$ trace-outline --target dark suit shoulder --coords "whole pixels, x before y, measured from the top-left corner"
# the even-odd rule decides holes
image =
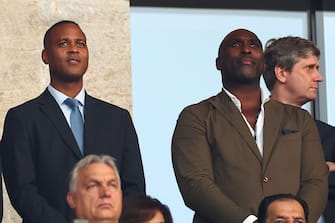
[[[329,125],[329,124],[319,120],[315,120],[317,126],[320,133],[321,135],[321,133],[329,135],[330,134],[335,134],[335,127],[331,125]]]
[[[335,160],[335,127],[328,124],[319,120],[316,120],[316,125],[318,129],[320,137],[324,152],[325,159],[328,161],[330,161],[334,162]]]
[[[86,95],[84,112],[85,120],[85,124],[88,129],[92,124],[92,129],[98,128],[102,130],[102,126],[107,129],[111,129],[110,125],[111,126],[125,126],[123,125],[129,126],[131,123],[131,116],[128,110],[102,100]],[[101,127],[98,127],[98,122]]]
[[[321,141],[327,141],[332,142],[333,145],[334,143],[333,147],[335,147],[335,127],[319,120],[315,120],[316,124],[317,127],[321,138]]]
[[[213,96],[209,98],[208,98],[196,103],[186,106],[182,111],[180,115],[182,115],[186,113],[191,113],[202,116],[206,116],[214,107],[212,103],[212,102],[216,100],[214,99],[218,96]]]
[[[20,113],[21,112],[25,113],[28,112],[34,112],[32,111],[36,110],[37,106],[43,102],[42,98],[43,98],[48,95],[45,95],[46,92],[43,92],[42,94],[37,97],[34,98],[24,102],[11,108],[10,108],[8,112],[16,112]],[[53,98],[49,98],[49,100],[53,100]],[[51,94],[50,97],[52,97]],[[55,101],[54,101],[55,103],[57,102]]]
[[[97,109],[101,109],[105,111],[108,111],[118,113],[128,113],[128,110],[120,107],[111,103],[105,101],[91,96],[90,95],[86,95],[86,100],[87,106],[91,106],[92,105]]]

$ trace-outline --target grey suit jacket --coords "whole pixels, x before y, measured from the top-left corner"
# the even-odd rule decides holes
[[[258,205],[265,196],[278,193],[290,193],[299,195],[307,202],[310,208],[310,222],[314,223],[324,209],[327,199],[327,180],[328,170],[325,163],[318,133],[313,118],[304,110],[271,100],[264,105],[265,112],[264,129],[264,145],[262,157],[254,140],[244,120],[236,107],[226,93],[221,93],[197,104],[186,107],[181,113],[176,126],[172,142],[172,157],[175,174],[184,201],[188,207],[195,211],[194,222],[199,223],[241,223],[247,216],[252,214],[257,216]]]

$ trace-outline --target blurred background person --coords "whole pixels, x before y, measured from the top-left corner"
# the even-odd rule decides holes
[[[258,219],[257,223],[277,223],[281,222],[290,223],[308,223],[308,206],[306,202],[298,197],[291,194],[275,194],[266,197],[262,200],[259,206],[258,215]]]
[[[169,209],[167,205],[162,204],[158,199],[152,198],[150,196],[134,195],[130,195],[125,198],[123,202],[123,210],[120,219],[120,223],[173,223],[172,216]]]

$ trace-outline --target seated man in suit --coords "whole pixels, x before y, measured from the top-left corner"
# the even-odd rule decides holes
[[[45,34],[42,55],[43,62],[49,66],[50,84],[44,92],[36,98],[10,109],[6,116],[1,144],[2,163],[4,178],[10,199],[13,206],[25,223],[67,223],[74,218],[74,212],[68,205],[65,198],[67,193],[68,183],[68,174],[76,163],[84,156],[90,154],[105,154],[113,156],[120,171],[121,185],[124,196],[131,194],[145,194],[145,181],[137,136],[129,112],[126,110],[95,98],[87,94],[83,87],[83,77],[88,67],[89,54],[86,41],[86,37],[79,25],[72,21],[60,21],[49,28]]]
[[[67,194],[67,201],[71,208],[75,209],[77,219],[85,220],[89,223],[118,223],[121,214],[122,206],[122,198],[121,183],[118,171],[114,160],[111,156],[103,155],[88,155],[76,164],[70,175],[69,190]]]
[[[263,75],[266,84],[271,93],[271,98],[279,101],[283,103],[299,107],[316,98],[318,90],[318,84],[324,79],[318,70],[319,66],[319,58],[320,52],[316,45],[311,41],[300,37],[295,37],[289,36],[270,41],[264,52],[266,70]],[[329,168],[329,185],[328,202],[325,210],[323,214],[326,223],[333,223],[335,218],[335,163],[335,128],[321,121],[316,120],[326,162]]]
[[[306,202],[300,198],[291,194],[276,194],[265,197],[259,205],[258,214],[258,219],[257,223],[274,223],[278,222],[293,223],[299,222],[300,223],[308,223],[308,206]]]

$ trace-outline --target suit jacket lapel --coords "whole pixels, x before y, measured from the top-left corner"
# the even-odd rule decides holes
[[[265,111],[264,130],[263,135],[264,135],[263,140],[264,138],[263,145],[263,170],[265,170],[267,166],[274,148],[274,146],[279,137],[280,138],[282,121],[284,117],[283,108],[282,106],[279,106],[278,102],[276,102],[272,100],[268,101],[270,102],[265,103],[264,107]],[[276,114],[275,116],[272,114]],[[270,113],[271,115],[268,114]]]
[[[261,163],[262,159],[262,158],[254,138],[252,136],[247,125],[244,120],[240,112],[232,101],[227,94],[223,91],[218,95],[219,96],[213,98],[211,102],[222,115],[230,122],[232,126],[234,126],[241,136],[242,140],[245,140],[249,147]]]
[[[67,146],[68,144],[68,148],[71,149],[74,154],[80,158],[82,157],[81,153],[70,128],[66,121],[66,120],[62,112],[57,103],[48,90],[45,90],[38,99],[41,111],[41,112],[45,114],[54,125],[58,132],[60,136],[64,141]]]
[[[94,98],[87,94],[86,93],[85,100],[85,107],[84,111],[85,123],[84,133],[85,145],[85,150],[87,154],[88,154],[92,153],[90,151],[96,150],[97,144],[96,139],[97,139],[96,135],[100,133],[97,130],[101,128],[101,126],[99,126],[99,122],[96,121],[101,117],[101,113],[97,112],[99,109],[96,103]]]

